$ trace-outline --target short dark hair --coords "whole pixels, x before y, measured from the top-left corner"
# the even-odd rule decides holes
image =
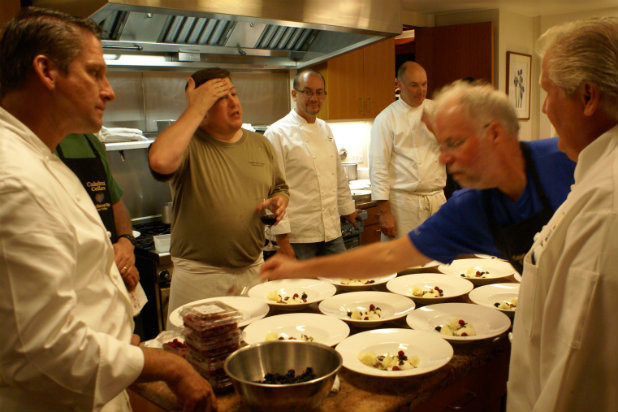
[[[326,82],[322,74],[319,72],[315,70],[311,69],[306,69],[301,71],[296,74],[293,80],[293,88],[297,90],[298,90],[300,81],[300,79],[303,75],[308,74],[320,77],[325,85]]]
[[[208,81],[214,79],[218,79],[231,78],[231,74],[228,70],[221,68],[216,67],[212,68],[208,68],[199,70],[193,73],[191,76],[194,79],[196,88]]]
[[[83,38],[84,31],[89,32],[98,37],[101,31],[97,25],[88,19],[77,18],[62,12],[36,7],[27,7],[5,25],[0,40],[0,91],[1,98],[9,91],[21,87],[29,76],[33,73],[32,63],[35,57],[40,54],[45,55],[65,73],[66,73],[71,62],[82,52]]]

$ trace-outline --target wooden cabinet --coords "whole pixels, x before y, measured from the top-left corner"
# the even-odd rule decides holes
[[[373,118],[388,105],[394,101],[395,79],[395,48],[393,39],[386,39],[358,49],[354,50],[333,58],[313,67],[321,73],[325,79],[328,96],[318,116],[325,120]]]
[[[366,209],[368,215],[366,220],[364,220],[364,229],[361,235],[361,245],[364,245],[380,241],[380,227],[378,215],[378,208],[376,206]]]

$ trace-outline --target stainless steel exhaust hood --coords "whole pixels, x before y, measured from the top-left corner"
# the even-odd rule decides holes
[[[102,42],[108,66],[137,69],[192,69],[215,66],[237,69],[298,69],[314,64],[331,57],[385,38],[397,35],[401,32],[401,0],[138,0],[33,0],[33,5],[61,10],[82,17],[89,17],[103,28]]]

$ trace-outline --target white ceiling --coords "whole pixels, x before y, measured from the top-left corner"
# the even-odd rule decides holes
[[[498,8],[523,15],[533,17],[543,15],[547,15],[567,13],[583,12],[596,9],[611,8],[616,8],[618,2],[615,0],[402,0],[402,5],[405,10],[423,13],[440,14],[455,11],[462,11],[484,9],[494,9]]]

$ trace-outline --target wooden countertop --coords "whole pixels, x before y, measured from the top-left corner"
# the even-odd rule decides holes
[[[317,411],[322,412],[335,412],[351,410],[351,404],[355,412],[392,412],[426,410],[438,410],[443,392],[446,402],[453,397],[452,393],[459,385],[467,397],[472,391],[463,384],[466,379],[479,381],[477,392],[492,391],[491,395],[495,397],[499,405],[506,390],[506,382],[510,343],[505,333],[493,339],[461,344],[453,344],[454,356],[448,364],[437,370],[423,375],[396,379],[367,376],[342,368],[339,374],[341,385],[338,393],[331,393],[322,403]],[[163,381],[143,384],[132,385],[131,389],[146,399],[162,408],[155,411],[182,410],[175,397]],[[217,395],[219,412],[250,412],[236,393],[231,390]],[[381,327],[407,327],[404,318],[381,325]],[[351,334],[366,330],[352,327]],[[483,404],[482,410],[492,410],[489,406]],[[449,409],[453,406],[444,404],[443,409]],[[468,301],[463,297],[462,302]]]
[[[350,410],[352,404],[355,412],[398,412],[402,410],[414,410],[474,371],[491,363],[508,361],[510,346],[505,334],[488,341],[454,345],[455,354],[449,363],[436,371],[423,375],[397,379],[370,377],[342,368],[339,374],[341,385],[338,393],[331,393],[322,403],[317,411],[324,412],[337,412]],[[182,410],[175,397],[164,382],[154,382],[133,385],[130,389],[165,410]],[[250,412],[235,392],[230,391],[226,393],[217,395],[219,412]],[[502,379],[506,382],[505,373],[496,373],[495,379]]]

